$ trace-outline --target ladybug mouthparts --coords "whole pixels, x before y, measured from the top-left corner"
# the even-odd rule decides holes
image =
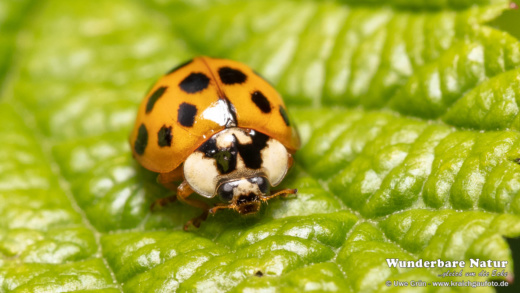
[[[235,208],[236,211],[242,215],[253,214],[258,212],[261,206],[261,203],[257,196],[253,201],[242,203],[238,203]]]
[[[237,200],[236,203],[238,205],[246,204],[250,202],[258,201],[259,199],[259,198],[256,194],[252,193],[250,193],[246,195],[240,195]]]
[[[248,214],[252,214],[258,212],[261,206],[261,202],[259,197],[257,194],[253,193],[243,195],[239,195],[236,201],[236,205],[235,210],[239,213],[244,215]]]

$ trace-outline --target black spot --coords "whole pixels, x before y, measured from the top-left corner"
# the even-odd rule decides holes
[[[290,126],[290,122],[287,114],[284,108],[280,105],[279,110],[280,114],[282,117],[284,121],[287,126]]]
[[[193,126],[197,112],[197,109],[195,105],[190,104],[186,103],[182,103],[179,107],[178,112],[178,122],[182,125],[186,127],[190,127]]]
[[[148,137],[148,133],[146,128],[144,124],[141,124],[138,130],[138,134],[135,142],[134,143],[134,149],[136,153],[140,155],[144,154],[147,145]]]
[[[244,83],[246,81],[247,77],[244,73],[238,70],[230,68],[231,67],[223,67],[218,70],[218,73],[222,82],[227,85],[240,84]]]
[[[153,92],[153,93],[148,100],[146,107],[146,113],[149,113],[153,108],[157,100],[164,94],[167,89],[167,87],[166,86],[162,86]]]
[[[262,270],[261,272],[260,270],[256,272],[255,275],[255,276],[260,277],[264,276],[263,275]]]
[[[170,74],[191,63],[194,60],[190,59],[192,60],[189,60],[181,64],[176,66],[166,73],[166,75]]]
[[[185,92],[190,94],[199,92],[207,88],[209,84],[210,80],[205,74],[201,73],[191,73],[191,74],[181,81],[179,85],[181,89]]]
[[[198,148],[198,150],[204,153],[206,157],[215,159],[218,171],[222,174],[228,174],[236,169],[237,161],[237,156],[239,153],[247,167],[253,169],[259,169],[262,164],[261,150],[265,148],[269,137],[259,132],[255,132],[251,135],[252,143],[243,145],[238,143],[238,139],[234,136],[230,147],[218,149],[215,138],[211,138]]]
[[[264,113],[268,113],[271,111],[271,107],[270,103],[266,97],[259,91],[255,91],[251,96],[252,100],[260,110]]]
[[[218,149],[216,144],[216,140],[215,138],[211,138],[208,140],[197,149],[197,150],[202,152],[206,155],[205,156],[209,158],[213,158],[214,156],[218,151]]]
[[[237,155],[236,138],[229,148],[219,149],[216,144],[216,139],[212,138],[200,146],[198,150],[204,153],[206,157],[210,158],[214,158],[216,162],[217,168],[220,174],[228,174],[236,169],[237,159]]]
[[[236,153],[231,150],[221,150],[223,151],[218,151],[214,156],[215,160],[216,160],[219,171],[223,174],[226,174],[231,172],[231,171],[235,170],[236,166]]]
[[[159,131],[158,134],[158,144],[160,147],[171,146],[172,138],[172,127],[166,127],[164,124]]]
[[[265,148],[269,137],[264,134],[256,132],[252,136],[252,144],[238,145],[238,151],[243,159],[245,164],[248,168],[255,169],[260,168],[262,163],[261,150]]]

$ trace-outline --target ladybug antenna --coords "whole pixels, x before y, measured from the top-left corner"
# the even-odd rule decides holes
[[[265,196],[261,197],[261,200],[265,202],[269,200],[278,196],[285,197],[289,196],[287,195],[295,194],[297,193],[297,189],[283,189],[285,190],[281,190],[269,196]]]

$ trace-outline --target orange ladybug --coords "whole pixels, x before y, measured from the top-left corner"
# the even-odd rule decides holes
[[[204,213],[185,224],[185,230],[191,224],[198,227],[208,214],[221,209],[233,209],[242,214],[250,214],[258,212],[262,203],[274,197],[297,193],[295,189],[285,189],[272,194],[269,189],[280,184],[292,164],[292,155],[300,146],[299,136],[287,113],[283,100],[272,86],[247,66],[236,61],[203,57],[197,57],[171,70],[156,83],[140,105],[135,125],[130,137],[130,142],[134,157],[145,168],[158,173],[158,181],[169,188],[178,190],[176,196],[159,199],[155,204],[163,205],[176,199],[202,209]],[[222,202],[212,207],[200,200],[187,197],[195,192],[206,198],[212,198],[218,195]],[[173,183],[182,180],[180,186]]]

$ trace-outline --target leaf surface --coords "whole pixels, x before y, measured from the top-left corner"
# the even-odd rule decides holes
[[[131,292],[204,291],[235,292],[283,290],[288,292],[317,291],[349,292],[395,290],[385,285],[386,280],[446,281],[457,278],[439,278],[446,268],[399,268],[388,266],[386,258],[437,260],[491,259],[508,261],[507,271],[513,273],[512,255],[506,239],[520,236],[520,182],[518,114],[520,47],[514,36],[485,24],[508,9],[509,2],[500,0],[410,1],[346,1],[126,1],[81,1],[49,0],[36,4],[6,0],[7,13],[0,13],[1,36],[0,75],[2,82],[0,108],[0,244],[0,292],[68,291]],[[257,215],[245,218],[227,210],[210,217],[199,229],[183,232],[182,225],[201,211],[177,202],[153,213],[149,208],[156,199],[172,194],[157,184],[156,175],[143,169],[132,159],[127,139],[139,103],[151,83],[174,66],[199,54],[237,59],[246,62],[272,81],[283,95],[302,136],[303,146],[296,156],[296,164],[283,183],[283,187],[298,188],[298,196],[270,201]]]

